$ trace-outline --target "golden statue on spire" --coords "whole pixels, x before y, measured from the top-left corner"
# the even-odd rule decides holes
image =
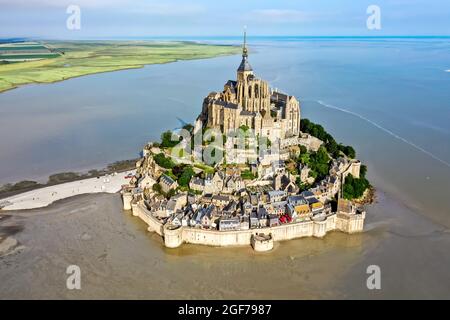
[[[247,57],[248,55],[248,51],[246,45],[246,32],[247,26],[244,26],[244,37],[243,52],[243,57]]]

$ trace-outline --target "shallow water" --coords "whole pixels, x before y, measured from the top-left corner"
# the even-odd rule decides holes
[[[450,65],[450,41],[446,39],[335,39],[268,38],[251,41],[250,61],[257,75],[268,80],[272,85],[298,97],[302,102],[302,115],[320,123],[341,142],[355,146],[359,157],[369,166],[369,177],[375,186],[391,194],[396,198],[440,223],[450,226],[450,128],[450,75],[447,71]],[[45,179],[50,173],[89,169],[118,160],[136,157],[140,149],[148,140],[157,139],[163,130],[181,127],[183,121],[192,122],[200,111],[203,97],[212,90],[220,90],[227,79],[234,79],[240,56],[218,58],[149,66],[138,70],[128,70],[82,77],[48,85],[30,85],[0,94],[0,184],[23,179]]]
[[[273,251],[266,253],[255,253],[250,246],[226,248],[186,245],[176,249],[167,249],[158,235],[146,232],[146,225],[140,220],[121,210],[121,201],[119,195],[100,194],[79,196],[61,201],[47,208],[15,212],[10,218],[0,221],[0,236],[5,236],[3,228],[15,226],[17,231],[8,234],[18,241],[20,248],[14,253],[0,258],[0,299],[30,298],[35,299],[55,298],[60,299],[118,298],[131,299],[242,299],[393,298],[450,298],[450,279],[448,275],[450,234],[427,219],[410,211],[394,200],[380,193],[381,201],[369,209],[365,233],[350,235],[334,232],[321,239],[306,238],[276,243]],[[376,264],[381,268],[381,290],[367,290],[367,266]],[[70,265],[78,265],[81,271],[81,290],[68,290],[66,268]]]

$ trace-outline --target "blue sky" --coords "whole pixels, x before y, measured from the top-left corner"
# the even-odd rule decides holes
[[[226,1],[202,0],[60,0],[0,0],[0,37],[90,38],[174,36],[232,36],[240,34],[244,25],[248,25],[249,35],[298,35],[303,36],[342,35],[382,36],[387,35],[450,35],[450,1],[446,0],[278,0],[230,0]],[[67,30],[66,25],[67,15],[66,8],[71,4],[79,5],[81,12],[81,30]],[[367,30],[366,25],[367,15],[366,10],[368,5],[379,5],[381,12],[381,30]]]

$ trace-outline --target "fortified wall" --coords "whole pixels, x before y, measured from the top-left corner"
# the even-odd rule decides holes
[[[152,215],[142,203],[132,203],[131,206],[133,216],[137,216],[148,225],[148,231],[155,232],[163,237],[165,246],[169,248],[175,248],[185,243],[214,246],[239,246],[250,245],[257,251],[265,251],[270,250],[273,246],[273,241],[281,241],[304,237],[316,237],[320,238],[325,236],[327,232],[335,230],[347,233],[355,233],[363,231],[363,226],[365,217],[365,213],[357,214],[350,214],[342,213],[332,214],[320,220],[312,220],[301,222],[283,224],[278,226],[245,230],[229,231],[210,230],[206,229],[187,227],[178,227],[170,225],[164,225]],[[260,237],[261,232],[268,236]],[[124,203],[124,207],[128,207],[128,203]]]

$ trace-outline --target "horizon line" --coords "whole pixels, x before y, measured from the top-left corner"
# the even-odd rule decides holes
[[[103,36],[81,37],[78,38],[74,37],[57,37],[35,36],[27,36],[5,37],[0,36],[0,41],[5,41],[9,40],[11,41],[40,40],[70,40],[72,41],[77,40],[81,41],[86,40],[110,40],[129,39],[144,40],[157,39],[190,38],[214,38],[233,39],[242,38],[242,35],[168,35],[155,35],[151,36]],[[392,38],[396,39],[417,38],[437,38],[450,39],[450,35],[377,35],[373,36],[365,35],[248,35],[247,38],[336,38],[349,39],[353,38],[366,39],[385,39]]]

